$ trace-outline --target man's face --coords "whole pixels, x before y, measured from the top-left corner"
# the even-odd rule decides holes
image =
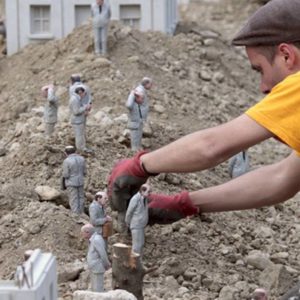
[[[288,75],[287,70],[283,62],[282,56],[276,53],[272,63],[259,51],[257,47],[246,47],[246,51],[250,62],[252,67],[255,71],[259,72],[261,77],[260,90],[262,93],[267,94],[272,90],[272,88],[280,82]]]
[[[85,231],[81,231],[81,234],[83,238],[87,240],[88,239],[90,239],[91,235],[90,233]]]
[[[96,0],[97,5],[99,5],[99,6],[103,4],[104,0]]]
[[[48,94],[48,90],[43,90],[42,92],[42,96],[46,98],[47,98]]]
[[[83,99],[86,93],[87,92],[82,91],[78,91],[80,92],[78,93],[81,99]]]
[[[152,82],[149,82],[149,83],[145,85],[145,89],[150,90],[152,87]]]
[[[98,196],[97,200],[99,203],[100,204],[103,206],[106,206],[108,199],[108,197],[105,193],[101,198],[99,197]]]

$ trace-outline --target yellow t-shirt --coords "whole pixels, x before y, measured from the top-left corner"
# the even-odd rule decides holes
[[[300,156],[300,71],[294,74],[289,76],[275,86],[269,94],[260,102],[249,109],[246,114],[275,135],[281,140],[295,150]]]

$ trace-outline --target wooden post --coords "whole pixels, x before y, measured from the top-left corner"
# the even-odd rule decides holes
[[[125,244],[119,243],[113,244],[112,274],[112,285],[113,289],[123,289],[135,295],[138,300],[143,300],[143,278],[147,272],[143,267],[140,260],[140,255],[132,252],[131,247]]]

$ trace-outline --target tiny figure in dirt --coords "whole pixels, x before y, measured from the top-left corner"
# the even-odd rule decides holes
[[[148,212],[148,197],[150,194],[150,186],[147,184],[143,184],[140,189],[138,193],[133,196],[130,201],[126,212],[125,221],[128,227],[130,228],[132,237],[132,251],[136,253],[140,254],[141,260],[143,255],[143,248],[145,240],[144,230],[148,222],[149,217]]]
[[[249,158],[248,154],[246,150],[244,150],[235,155],[229,159],[229,163],[228,167],[230,176],[231,178],[235,178],[244,174],[249,171]]]
[[[84,178],[86,174],[86,168],[85,159],[80,155],[75,153],[76,151],[75,146],[67,146],[65,149],[65,153],[67,156],[63,163],[63,175],[62,173],[65,189],[66,187],[69,199],[69,204],[72,212],[79,214],[83,213],[84,209]]]
[[[85,224],[81,229],[81,233],[84,239],[89,240],[89,245],[87,257],[87,262],[90,273],[91,283],[91,288],[93,292],[104,292],[104,274],[106,270],[110,269],[111,265],[106,252],[105,246],[105,242],[101,235],[97,234],[94,227],[90,224]]]
[[[101,54],[102,55],[106,55],[107,51],[107,43],[108,27],[111,16],[111,10],[110,5],[108,0],[96,0],[94,4],[92,4],[91,12],[93,20],[94,43],[95,49],[95,54],[97,55]]]
[[[108,215],[106,213],[106,208],[108,201],[108,197],[107,193],[103,191],[100,191],[95,194],[95,197],[92,203],[90,204],[89,209],[90,222],[94,227],[95,228],[95,232],[103,236],[106,246],[106,250],[107,248],[107,240],[103,235],[103,225],[108,222],[112,222],[112,218]]]
[[[127,100],[126,105],[129,111],[128,120],[128,128],[130,129],[131,141],[131,149],[134,151],[141,150],[142,146],[143,124],[147,121],[149,110],[149,105],[146,91],[151,89],[152,85],[152,78],[144,77],[139,85],[133,90],[130,93]]]
[[[55,94],[54,84],[48,84],[50,85],[43,86],[41,90],[42,96],[46,101],[44,109],[45,134],[46,137],[48,138],[53,134],[55,126],[57,122],[58,116],[57,118],[58,112],[58,98]]]
[[[92,151],[86,148],[86,136],[85,132],[86,128],[86,119],[91,109],[91,104],[85,104],[85,100],[86,94],[85,86],[78,86],[75,90],[70,99],[69,105],[71,116],[71,123],[74,131],[76,148],[80,151],[88,153]]]

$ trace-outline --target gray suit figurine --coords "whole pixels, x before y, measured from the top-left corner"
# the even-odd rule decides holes
[[[111,16],[111,9],[108,0],[96,0],[94,4],[92,4],[91,13],[92,13],[93,23],[94,39],[95,49],[95,53],[105,55],[107,52],[107,44],[108,26]]]
[[[128,128],[130,129],[131,139],[131,149],[134,151],[140,150],[142,147],[141,143],[142,139],[143,131],[143,124],[147,121],[149,110],[149,105],[146,91],[151,89],[152,85],[152,79],[145,77],[142,81],[140,85],[130,92],[126,104],[128,111]]]
[[[109,262],[105,248],[105,243],[101,235],[96,233],[94,227],[90,224],[85,224],[81,229],[81,233],[84,239],[89,240],[89,245],[87,257],[87,261],[91,279],[91,287],[93,292],[104,292],[104,275],[105,271],[109,269],[111,266],[110,262]]]
[[[85,159],[81,156],[75,153],[75,147],[71,146],[68,146],[64,149],[67,156],[63,163],[63,177],[65,185],[66,186],[69,198],[69,204],[71,209],[73,213],[79,214],[83,213],[84,209],[84,177],[86,174],[86,170]]]
[[[53,134],[55,126],[57,122],[58,108],[58,98],[55,94],[54,87],[52,84],[44,86],[41,90],[42,94],[42,95],[46,100],[46,102],[44,110],[45,133],[46,136],[49,137]]]

